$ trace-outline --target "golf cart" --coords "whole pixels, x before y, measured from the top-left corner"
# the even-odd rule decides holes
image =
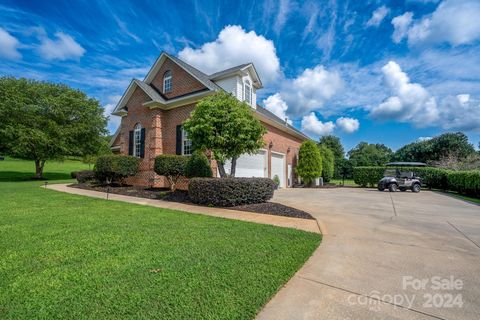
[[[421,179],[411,169],[414,167],[424,167],[427,165],[425,163],[415,162],[390,162],[392,163],[387,163],[387,167],[384,173],[384,177],[378,182],[378,190],[383,192],[386,188],[391,192],[395,192],[398,190],[402,191],[410,190],[416,193],[420,192],[421,188]]]

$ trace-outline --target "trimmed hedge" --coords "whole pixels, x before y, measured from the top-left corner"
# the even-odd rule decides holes
[[[91,170],[85,170],[81,171],[71,172],[72,178],[74,175],[74,177],[79,183],[83,183],[90,182],[96,180],[95,171]]]
[[[423,185],[429,188],[454,191],[467,195],[480,198],[480,170],[464,171],[453,171],[444,169],[428,167],[416,167],[407,170],[414,171],[421,179]],[[355,167],[353,170],[354,182],[364,187],[369,186],[374,187],[383,176],[386,167]]]
[[[189,178],[198,177],[212,177],[212,170],[208,159],[204,153],[200,151],[195,151],[190,157],[187,162],[185,170],[185,176]]]
[[[384,167],[353,167],[353,178],[355,183],[363,187],[367,187],[368,186],[373,187],[377,185],[379,181],[383,176],[385,169]]]
[[[267,178],[193,178],[190,180],[188,194],[193,203],[225,207],[266,202],[273,197],[275,185],[271,179]]]
[[[459,193],[475,197],[480,198],[480,169],[475,171],[455,171],[449,172],[448,177],[448,185],[450,190],[459,192]]]
[[[109,155],[107,156],[101,156],[97,158],[94,169],[96,178],[101,182],[105,182],[108,184],[115,182],[122,183],[125,178],[136,175],[138,171],[140,160],[139,158],[131,156],[119,155]]]
[[[179,177],[185,176],[185,172],[188,160],[189,157],[180,155],[164,154],[156,157],[154,164],[154,170],[158,175],[165,176],[169,182],[171,191],[175,191],[177,182],[181,178]]]

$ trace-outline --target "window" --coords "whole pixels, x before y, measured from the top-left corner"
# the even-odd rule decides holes
[[[163,80],[163,92],[166,93],[171,92],[172,90],[172,73],[170,70],[165,72]]]
[[[134,140],[133,147],[133,155],[136,157],[140,157],[141,155],[141,134],[142,128],[140,124],[139,123],[135,125],[134,130],[134,137],[133,142]]]
[[[182,155],[191,155],[192,153],[192,142],[188,137],[187,133],[182,127]]]
[[[248,80],[246,80],[244,86],[244,101],[251,105],[252,101],[251,92],[251,88],[250,81]]]

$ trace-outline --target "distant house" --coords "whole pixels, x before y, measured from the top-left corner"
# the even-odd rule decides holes
[[[166,53],[162,53],[148,73],[144,80],[133,79],[112,113],[122,117],[121,124],[111,141],[111,147],[114,152],[142,158],[139,175],[130,179],[129,183],[148,186],[167,187],[168,182],[163,177],[156,175],[153,171],[154,160],[157,155],[168,154],[191,155],[191,142],[182,128],[182,123],[187,119],[199,100],[218,91],[223,90],[231,93],[240,100],[244,101],[254,109],[255,115],[268,130],[264,137],[265,147],[256,154],[241,156],[237,162],[236,177],[279,177],[282,187],[291,186],[294,180],[294,168],[297,160],[299,147],[302,141],[308,139],[304,134],[256,103],[258,90],[262,88],[261,80],[252,63],[243,64],[211,75],[207,75],[181,60]],[[215,161],[211,161],[213,172],[218,175]],[[230,166],[226,166],[227,172]]]

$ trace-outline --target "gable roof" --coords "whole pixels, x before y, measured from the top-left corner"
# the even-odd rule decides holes
[[[310,140],[310,138],[293,126],[289,124],[283,119],[277,116],[273,113],[265,108],[258,105],[257,104],[256,112],[261,115],[270,120],[274,122],[278,125],[280,125],[289,129],[293,131],[297,134],[301,136],[302,136],[302,138]]]
[[[165,52],[162,52],[152,67],[147,74],[144,80],[145,84],[150,84],[156,75],[160,68],[163,63],[167,58],[171,60],[182,68],[195,78],[210,90],[221,90],[221,88],[212,81],[210,79],[206,74],[195,68],[189,64]]]
[[[143,90],[151,100],[157,102],[162,103],[166,102],[164,98],[159,94],[153,88],[142,81],[137,79],[132,79],[130,83],[125,92],[117,104],[115,108],[112,113],[112,115],[121,115],[124,107],[134,92],[137,87]]]
[[[251,70],[251,74],[253,78],[255,87],[259,89],[263,87],[263,85],[259,76],[255,68],[254,64],[250,62],[251,63],[247,63],[243,64],[227,69],[209,75],[209,79],[214,80],[223,78],[236,73],[245,72],[246,68]]]

